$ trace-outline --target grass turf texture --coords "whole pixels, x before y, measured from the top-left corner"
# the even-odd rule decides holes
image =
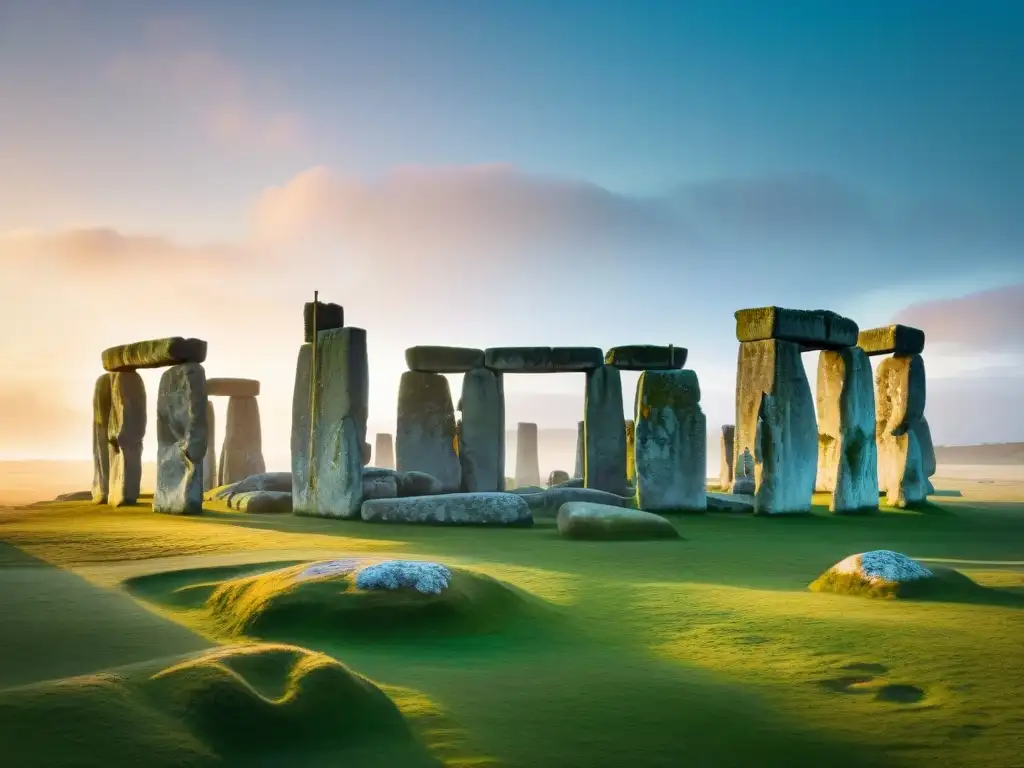
[[[288,516],[257,520],[220,511],[189,519],[156,516],[146,508],[114,510],[83,504],[52,504],[0,514],[0,537],[28,553],[85,577],[80,603],[92,604],[97,624],[107,615],[97,595],[130,590],[137,600],[209,643],[239,642],[205,606],[221,585],[300,562],[337,557],[429,559],[504,582],[547,603],[544,609],[472,632],[455,631],[397,641],[341,632],[328,636],[297,620],[279,625],[280,639],[329,656],[391,692],[393,685],[407,693],[393,698],[420,739],[449,765],[582,766],[913,765],[925,760],[946,766],[1006,766],[1015,764],[1024,745],[1023,564],[1024,505],[947,499],[921,510],[844,518],[825,514],[783,519],[721,514],[674,518],[685,539],[660,542],[572,542],[559,537],[551,520],[529,529],[487,530],[379,526]],[[955,567],[979,585],[979,591],[951,600],[865,600],[807,590],[809,580],[851,553],[881,548],[905,552],[934,571],[938,560]],[[132,765],[107,754],[90,763],[78,719],[48,715],[50,748],[79,758],[78,765]],[[107,733],[160,733],[142,705],[130,697],[108,724]],[[37,603],[26,598],[15,604],[22,626],[47,619],[58,636],[64,610],[58,599]],[[78,651],[114,667],[113,654],[95,652],[88,637]],[[297,764],[308,757],[301,740],[291,742]],[[67,636],[54,640],[54,656],[65,652]],[[38,652],[39,681],[51,672]],[[37,575],[69,573],[36,566]],[[25,575],[22,592],[31,594],[32,576]],[[15,751],[30,743],[15,732]]]

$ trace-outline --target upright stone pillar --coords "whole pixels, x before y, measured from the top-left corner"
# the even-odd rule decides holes
[[[267,470],[262,452],[262,440],[260,414],[257,397],[230,397],[228,401],[224,441],[221,451],[218,475],[218,485],[224,485],[240,481],[252,475],[263,473]]]
[[[635,419],[628,419],[624,421],[626,444],[626,479],[628,485],[635,485]]]
[[[304,428],[294,420],[296,406],[301,403],[301,379],[305,378],[307,404],[309,400],[309,362],[303,363],[309,353],[300,353],[293,404],[293,464],[300,463],[293,475],[293,511],[300,515],[345,518],[358,518],[363,500],[362,458],[368,412],[369,386],[366,331],[360,328],[345,327],[319,331],[317,340],[316,369],[316,396]],[[296,443],[304,431],[308,441],[304,449],[295,452]]]
[[[585,462],[584,460],[585,450],[585,421],[579,421],[578,424],[575,465],[573,476],[577,478],[583,478]]]
[[[707,511],[706,480],[707,448],[706,418],[700,407],[700,390],[696,373],[691,370],[642,371],[638,382],[636,404],[636,494],[638,507],[645,511]]]
[[[140,375],[134,370],[111,373],[111,405],[108,426],[108,439],[110,446],[108,504],[113,507],[128,506],[136,503],[140,492],[143,442],[147,424],[146,395],[144,383]]]
[[[300,347],[297,357],[293,394],[290,440],[293,503],[304,494],[308,495],[309,475],[310,415],[311,411],[310,396],[310,371],[312,348],[312,343],[304,343]]]
[[[816,488],[818,492],[831,493],[830,512],[847,513],[876,510],[878,505],[878,473],[875,437],[875,407],[871,365],[868,357],[860,347],[848,347],[840,350],[820,351],[817,378],[817,414],[819,442]]]
[[[918,437],[919,423],[923,417],[926,398],[926,383],[923,359],[917,354],[887,358],[880,363],[876,375],[877,397],[876,432],[879,466],[879,486],[886,491],[888,505],[902,508],[924,501],[927,495],[929,482],[925,473],[924,458]]]
[[[733,486],[734,473],[733,469],[734,453],[735,425],[722,425],[720,439],[720,462],[719,485],[721,492],[729,492]]]
[[[515,478],[516,486],[521,487],[540,486],[540,478],[538,448],[538,429],[537,424],[520,422],[517,426],[517,442]]]
[[[207,446],[203,461],[202,468],[203,490],[207,491],[216,486],[218,477],[218,465],[216,455],[216,443],[215,412],[212,403],[207,399],[206,412]]]
[[[623,424],[623,406],[620,371],[614,366],[606,364],[586,373],[585,414],[584,486],[621,495],[626,492],[626,439]]]
[[[396,462],[398,472],[420,471],[440,479],[444,493],[458,492],[461,486],[461,467],[456,449],[457,437],[454,409],[447,379],[441,374],[406,370],[402,375],[399,387],[396,441]]]
[[[108,428],[111,406],[111,374],[105,372],[96,380],[93,398],[93,420],[92,439],[94,474],[91,492],[93,504],[107,504],[110,473],[110,444],[108,438]]]
[[[931,480],[937,470],[937,465],[935,452],[929,424],[924,415],[912,427],[918,442],[922,459],[922,470],[925,477],[925,495],[931,495],[935,490]]]
[[[462,416],[458,451],[462,476],[462,490],[466,492],[495,492],[504,490],[504,443],[505,421],[503,392],[501,385],[502,375],[481,366],[464,373],[460,405]]]
[[[395,460],[393,440],[391,433],[377,433],[375,441],[375,446],[373,456],[373,465],[380,468],[391,469],[395,469]]]
[[[203,366],[194,362],[169,367],[161,376],[157,400],[157,435],[158,445],[156,486],[153,504],[153,511],[174,514],[198,514],[202,512],[203,490],[203,465],[207,451],[207,414],[208,402],[205,388],[206,378]]]

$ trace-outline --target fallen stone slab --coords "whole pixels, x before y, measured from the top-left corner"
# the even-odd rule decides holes
[[[316,309],[316,332],[338,329],[344,327],[344,310],[341,305],[316,301],[317,302],[305,302],[303,310],[304,336],[304,343],[311,344],[314,340],[315,334],[313,328],[313,309],[315,303]]]
[[[160,378],[157,401],[157,452],[156,485],[153,500],[153,510],[160,513],[177,514],[201,514],[203,498],[202,468],[207,449],[207,434],[206,414],[208,401],[205,391],[205,372],[201,364],[188,363],[169,367]]]
[[[274,491],[251,491],[232,495],[228,506],[238,511],[250,514],[290,514],[292,510],[292,496],[290,492]]]
[[[234,493],[240,493],[260,491],[287,492],[291,494],[292,482],[292,472],[264,472],[251,475],[234,484]]]
[[[405,357],[408,369],[414,371],[433,373],[464,373],[476,368],[484,367],[484,351],[480,349],[442,346],[414,346],[405,350]]]
[[[922,354],[925,344],[925,335],[922,330],[908,326],[895,324],[861,331],[858,336],[857,345],[869,356],[892,354],[905,356]]]
[[[672,346],[646,345],[628,345],[610,348],[605,354],[604,362],[621,370],[632,371],[655,370],[667,370],[682,369],[686,363],[688,352],[687,348]]]
[[[396,475],[367,475],[364,471],[362,482],[362,495],[364,500],[369,499],[384,499],[395,498],[399,496],[398,479]]]
[[[97,380],[94,387],[92,444],[94,473],[91,494],[94,504],[106,504],[108,499],[111,448],[108,438],[108,426],[111,404],[111,374],[105,372]]]
[[[565,481],[552,485],[548,488],[584,488],[584,481],[582,477],[572,477]]]
[[[242,378],[212,378],[207,380],[207,397],[219,396],[232,397],[257,397],[260,393],[260,384],[258,380]]]
[[[141,341],[112,347],[102,351],[102,361],[104,370],[112,372],[123,372],[141,369],[164,367],[187,363],[204,363],[207,355],[207,341],[193,338],[172,337],[168,338]]]
[[[541,486],[537,485],[524,486],[516,487],[512,484],[513,487],[509,488],[506,492],[522,495],[536,494],[544,492],[546,489]]]
[[[496,347],[485,349],[485,365],[492,370],[502,373],[534,373],[585,372],[594,370],[603,364],[604,356],[601,349],[592,347]]]
[[[204,492],[203,498],[205,502],[222,501],[227,502],[233,494],[239,483],[232,483],[214,487]]]
[[[448,492],[443,482],[429,473],[412,470],[405,472],[397,473],[396,479],[398,490],[398,496],[403,497],[428,496],[439,495]]]
[[[759,308],[743,309],[735,313],[737,339],[741,342],[756,342],[774,339],[799,344],[809,349],[836,349],[856,345],[859,331],[857,324],[852,320],[827,310],[797,310],[771,306]]]
[[[557,515],[558,511],[564,504],[572,502],[600,504],[606,506],[627,507],[633,499],[591,488],[560,486],[546,489],[537,489],[532,492],[519,494],[527,501],[533,515],[541,517],[553,517]],[[527,491],[532,489],[523,489]]]
[[[754,513],[755,501],[752,495],[725,493],[707,492],[707,510],[714,512]]]
[[[409,523],[451,525],[529,526],[533,521],[528,505],[522,497],[515,494],[496,492],[492,493],[458,493],[424,497],[366,500],[362,506],[362,519],[369,522]]]
[[[679,533],[668,519],[652,513],[636,510],[585,502],[570,502],[562,505],[557,514],[557,527],[560,534],[566,538],[586,540],[632,540],[681,538]]]
[[[54,500],[56,502],[67,502],[86,501],[93,500],[93,491],[91,490],[71,492],[58,495]]]

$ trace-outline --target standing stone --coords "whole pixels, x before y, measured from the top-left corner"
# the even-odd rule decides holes
[[[205,387],[205,372],[201,364],[190,363],[173,366],[162,374],[159,385],[157,401],[157,438],[158,444],[156,488],[153,503],[153,511],[175,514],[198,514],[202,512],[203,490],[203,464],[206,454],[208,436],[206,419],[208,403]]]
[[[534,423],[526,423],[520,422],[517,426],[517,443],[515,480],[516,488],[540,486],[540,478],[538,448],[538,426]]]
[[[880,363],[876,375],[876,432],[879,468],[879,486],[886,492],[888,505],[901,508],[921,502],[926,498],[928,485],[917,425],[923,417],[926,398],[925,364],[919,355],[889,357]]]
[[[361,466],[366,466],[370,464],[372,453],[372,448],[370,444],[366,442],[362,443],[361,456]]]
[[[228,401],[224,441],[221,451],[218,475],[218,485],[225,485],[243,480],[248,476],[262,473],[267,470],[262,452],[261,426],[258,400],[254,397],[230,397]]]
[[[143,380],[135,370],[111,373],[111,404],[108,425],[108,440],[110,447],[108,503],[112,508],[136,504],[140,492],[143,442],[147,426],[146,394]]]
[[[500,384],[502,376],[486,368],[478,367],[464,373],[460,405],[462,417],[458,450],[462,476],[462,490],[469,493],[478,492],[496,492],[504,490],[503,450],[505,425],[504,400]]]
[[[306,343],[301,345],[297,356],[295,380],[293,391],[290,445],[293,498],[298,499],[309,483],[308,471],[309,467],[310,381],[310,371],[312,344]]]
[[[636,494],[638,508],[647,511],[705,511],[707,507],[706,484],[707,441],[706,434],[706,417],[700,407],[700,389],[696,373],[691,370],[642,371],[638,382],[636,404]]]
[[[306,432],[307,444],[297,455],[301,464],[293,474],[293,511],[300,515],[345,518],[358,517],[363,499],[362,458],[368,412],[369,386],[366,331],[359,328],[346,327],[320,331],[317,338],[315,403],[306,422],[310,427],[296,429],[293,409],[293,442],[296,432]],[[301,375],[304,356],[301,352],[293,405],[300,399],[300,379],[305,378],[308,404],[309,363],[305,363],[305,376]],[[313,455],[309,455],[308,431],[311,426]],[[297,460],[293,449],[293,466]]]
[[[395,458],[392,434],[388,433],[378,433],[376,436],[373,457],[374,466],[386,469],[395,469]]]
[[[397,470],[401,473],[416,471],[431,475],[439,480],[445,493],[457,492],[461,485],[461,466],[456,449],[457,437],[454,409],[448,382],[443,374],[408,371],[401,376],[398,400],[396,447]]]
[[[755,466],[754,455],[749,448],[744,448],[743,452],[736,455],[735,460],[732,493],[736,495],[753,496],[755,489]]]
[[[740,343],[737,372],[735,454],[738,458],[748,450],[754,459],[755,512],[762,514],[806,513],[811,510],[817,465],[817,430],[814,401],[801,358],[803,345],[774,338]],[[740,464],[737,460],[734,464],[738,478]]]
[[[631,485],[635,484],[635,421],[632,419],[624,420],[626,445],[626,474],[627,484]]]
[[[626,438],[623,426],[623,407],[620,370],[610,365],[603,365],[586,374],[584,426],[585,447],[584,452],[584,485],[588,488],[594,488],[621,495],[625,493],[626,481]]]
[[[871,365],[868,357],[860,347],[848,347],[840,350],[820,352],[817,376],[817,413],[819,444],[816,491],[831,493],[830,511],[840,513],[876,510],[878,505],[877,449],[875,439],[875,408]]]
[[[207,446],[203,461],[202,475],[204,492],[217,486],[218,472],[218,466],[216,456],[216,443],[215,414],[213,405],[207,399],[206,413]]]
[[[922,459],[922,470],[925,476],[926,496],[935,492],[930,478],[934,476],[937,470],[937,464],[935,451],[929,425],[926,417],[922,416],[922,418],[913,424],[912,428],[918,441]]]
[[[304,343],[312,343],[317,332],[344,327],[344,310],[342,306],[336,304],[316,301],[317,302],[306,302],[303,309]],[[316,308],[316,330],[313,329],[313,314],[314,304]]]
[[[578,426],[575,464],[573,476],[577,478],[583,478],[584,469],[585,439],[585,421],[579,421]]]
[[[734,472],[733,473],[734,451],[735,425],[722,425],[721,429],[720,444],[720,469],[719,484],[721,491],[728,492],[731,488],[733,484]]]
[[[111,406],[111,374],[105,372],[96,380],[93,399],[93,423],[92,438],[94,473],[91,494],[93,504],[107,504],[110,474],[110,444],[108,440],[108,424]]]

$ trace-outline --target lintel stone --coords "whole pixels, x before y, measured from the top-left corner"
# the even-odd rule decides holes
[[[110,372],[124,372],[139,369],[166,367],[187,363],[204,363],[207,355],[207,341],[193,338],[172,337],[142,341],[111,347],[102,352],[103,369]]]
[[[257,397],[260,393],[260,382],[257,380],[241,378],[211,378],[206,380],[206,396],[247,397]]]
[[[752,342],[773,339],[797,343],[808,349],[837,349],[857,345],[859,328],[853,320],[827,310],[797,310],[770,306],[740,310],[735,313],[737,339],[741,342]]]
[[[604,364],[604,354],[600,348],[592,347],[497,347],[485,350],[485,365],[492,370],[503,373],[547,373],[586,372],[595,370]]]
[[[629,345],[610,348],[605,355],[604,362],[621,370],[633,371],[654,370],[669,370],[682,369],[685,365],[689,351],[682,347],[657,345]]]
[[[476,368],[484,367],[484,351],[480,349],[442,346],[414,346],[405,350],[405,358],[409,370],[414,371],[433,373],[464,373]]]
[[[922,353],[925,345],[925,335],[922,330],[908,326],[896,324],[861,331],[858,336],[857,345],[869,356],[892,354],[903,356],[917,355]]]

